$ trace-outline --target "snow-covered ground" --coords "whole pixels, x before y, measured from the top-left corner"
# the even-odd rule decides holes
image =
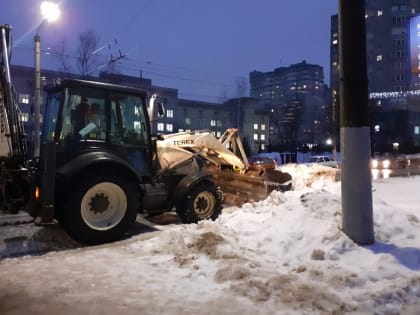
[[[312,170],[312,176],[306,166],[296,166],[288,171],[293,173],[295,189],[286,193],[274,192],[265,201],[244,204],[241,208],[227,207],[216,221],[187,225],[180,224],[154,225],[156,231],[140,234],[123,241],[99,246],[53,252],[40,256],[0,259],[0,314],[265,314],[420,314],[420,176],[382,179],[373,181],[374,224],[376,243],[370,246],[359,246],[340,231],[341,217],[340,184],[321,172]]]

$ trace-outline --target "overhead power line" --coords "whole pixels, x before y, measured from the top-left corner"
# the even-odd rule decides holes
[[[164,64],[146,61],[130,58],[119,50],[119,56],[115,57],[101,53],[98,51],[94,52],[96,56],[103,61],[96,69],[90,72],[99,71],[109,66],[109,65],[118,63],[117,69],[121,69],[124,74],[138,76],[139,73],[150,75],[151,78],[156,77],[164,78],[169,80],[191,82],[197,84],[207,85],[215,87],[234,89],[238,86],[231,81],[236,80],[246,80],[244,76],[224,74],[192,69],[187,67],[166,65]],[[41,52],[48,55],[59,56],[69,59],[77,60],[77,56],[76,52],[72,53],[63,53],[49,49],[43,49]],[[221,99],[221,95],[213,95],[215,96],[184,93],[182,95],[202,98]],[[205,77],[214,76],[224,77],[229,78],[225,81],[216,79],[212,80],[200,78],[196,77],[205,75]],[[33,47],[18,45],[14,48],[33,51]],[[173,88],[178,88],[175,83]],[[122,60],[124,64],[121,63]]]

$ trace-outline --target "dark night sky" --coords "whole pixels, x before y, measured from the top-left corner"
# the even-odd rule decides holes
[[[62,13],[60,20],[53,24],[44,25],[40,30],[42,48],[57,50],[64,38],[66,53],[70,56],[69,61],[75,62],[78,34],[93,29],[100,37],[100,47],[104,46],[98,56],[108,61],[111,53],[117,57],[119,49],[128,57],[117,65],[117,71],[138,77],[141,70],[144,77],[152,78],[154,84],[179,89],[180,97],[216,101],[221,97],[238,97],[236,80],[248,81],[248,73],[253,70],[270,71],[279,66],[287,66],[305,60],[309,63],[318,64],[324,67],[325,79],[328,84],[329,59],[330,16],[337,13],[339,0],[119,0],[65,0],[60,2]],[[12,63],[33,66],[33,37],[40,22],[40,0],[0,0],[0,23],[13,25],[14,49]],[[55,54],[42,54],[42,67],[58,70],[59,62]],[[73,64],[72,70],[77,73],[77,67]]]

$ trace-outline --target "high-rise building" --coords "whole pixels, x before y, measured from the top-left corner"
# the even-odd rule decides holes
[[[262,107],[270,112],[270,142],[274,150],[278,151],[302,149],[312,149],[325,143],[330,134],[330,127],[328,119],[325,119],[326,113],[330,103],[328,90],[324,83],[324,74],[322,66],[307,63],[305,60],[301,62],[287,67],[281,67],[269,72],[253,71],[249,74],[251,96],[259,101]]]
[[[365,0],[366,26],[366,42],[368,86],[369,90],[373,151],[383,151],[408,152],[420,149],[420,13],[420,0]],[[333,95],[337,95],[339,87],[339,46],[338,16],[331,16],[330,85]]]
[[[281,67],[277,68],[273,71],[268,72],[254,71],[250,72],[250,84],[251,96],[257,99],[262,103],[285,103],[295,98],[296,93],[303,94],[322,94],[324,87],[324,74],[322,66],[307,63],[305,60],[300,63],[294,64],[288,67]]]

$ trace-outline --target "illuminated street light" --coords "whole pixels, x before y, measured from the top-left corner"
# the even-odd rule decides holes
[[[40,101],[41,101],[40,90],[40,38],[39,33],[41,28],[45,22],[53,22],[59,19],[61,13],[59,9],[58,4],[50,1],[43,1],[40,6],[41,12],[43,19],[38,28],[34,37],[35,55],[35,87],[34,126],[34,157],[39,156],[40,152],[40,110],[41,106]]]
[[[48,1],[43,1],[41,4],[40,9],[41,7],[41,13],[44,19],[48,21],[49,22],[54,22],[58,20],[60,16],[61,13],[57,3],[55,3]]]

